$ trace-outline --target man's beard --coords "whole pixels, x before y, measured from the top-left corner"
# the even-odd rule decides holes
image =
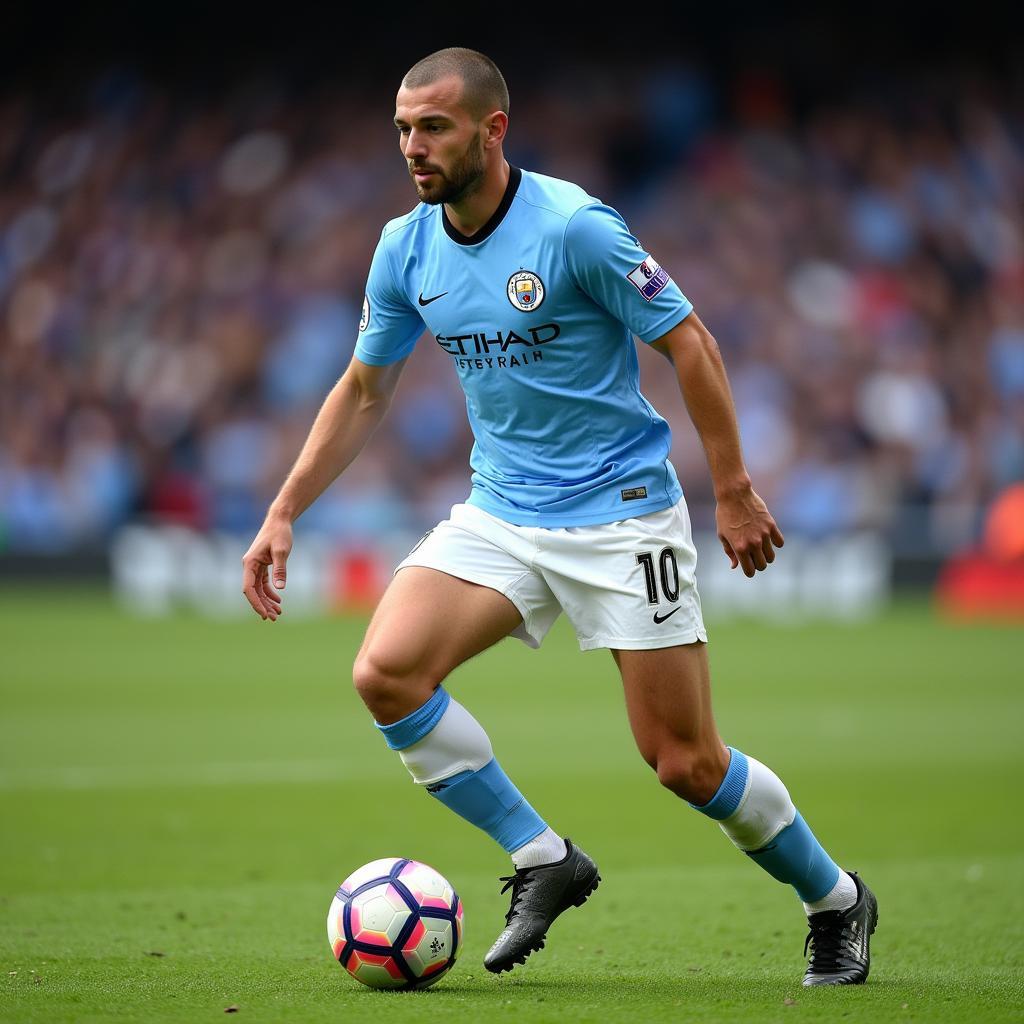
[[[426,183],[415,182],[414,173],[417,167],[409,167],[420,199],[431,206],[443,203],[456,203],[466,198],[480,187],[485,171],[484,150],[479,136],[475,136],[464,154],[449,171],[445,172],[435,167],[429,167],[440,180],[435,184],[433,178]]]

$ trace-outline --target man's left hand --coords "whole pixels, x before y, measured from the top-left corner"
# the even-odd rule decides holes
[[[775,548],[784,546],[784,538],[763,500],[750,487],[741,492],[719,499],[716,511],[716,523],[719,538],[734,570],[739,565],[747,577],[753,577],[756,571],[763,571],[775,558]]]

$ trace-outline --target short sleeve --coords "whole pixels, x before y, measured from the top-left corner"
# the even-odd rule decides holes
[[[396,362],[409,354],[424,331],[425,325],[419,314],[397,287],[386,250],[385,232],[382,233],[372,260],[367,282],[355,354],[362,362],[373,365],[385,365]]]
[[[576,211],[565,226],[564,253],[567,268],[576,285],[609,313],[624,324],[645,343],[655,341],[688,315],[694,308],[667,273],[630,232],[620,214],[610,207],[600,204],[591,204]]]

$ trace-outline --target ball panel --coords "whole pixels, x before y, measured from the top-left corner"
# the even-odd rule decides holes
[[[390,884],[385,883],[356,895],[351,901],[351,938],[364,943],[390,947],[397,942],[404,927],[412,913],[398,891]]]
[[[427,865],[413,861],[406,865],[399,874],[400,879],[421,906],[442,909],[450,909],[454,899],[454,891],[448,882],[438,873]]]
[[[352,976],[362,983],[373,988],[398,988],[406,986],[408,982],[391,956],[374,954],[359,950],[354,950],[347,964],[347,969]]]
[[[410,935],[403,943],[401,948],[404,956],[406,951],[415,947],[422,938],[425,933],[426,929],[423,919],[418,918]],[[408,957],[406,955],[406,962],[409,963]],[[410,964],[411,968],[414,965]]]
[[[388,949],[392,946],[387,933],[384,929],[376,929],[364,922],[361,908],[353,907],[351,918],[351,935],[353,940],[368,945]]]
[[[418,923],[412,934],[402,947],[402,954],[407,964],[417,977],[424,977],[446,964],[454,951],[453,946],[452,925],[450,921],[439,919],[423,918]]]
[[[436,970],[416,982],[415,989],[424,989],[431,986],[447,973],[449,964],[439,964]]]
[[[349,876],[342,884],[339,891],[350,894],[362,885],[377,878],[387,878],[392,868],[402,860],[401,858],[383,858],[368,863],[359,868]]]
[[[331,904],[327,917],[327,930],[329,941],[333,946],[334,942],[339,939],[344,939],[345,935],[343,921],[345,901],[335,897]]]

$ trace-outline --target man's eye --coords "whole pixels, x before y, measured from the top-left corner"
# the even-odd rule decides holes
[[[396,126],[401,134],[406,134],[410,129],[406,126]]]

